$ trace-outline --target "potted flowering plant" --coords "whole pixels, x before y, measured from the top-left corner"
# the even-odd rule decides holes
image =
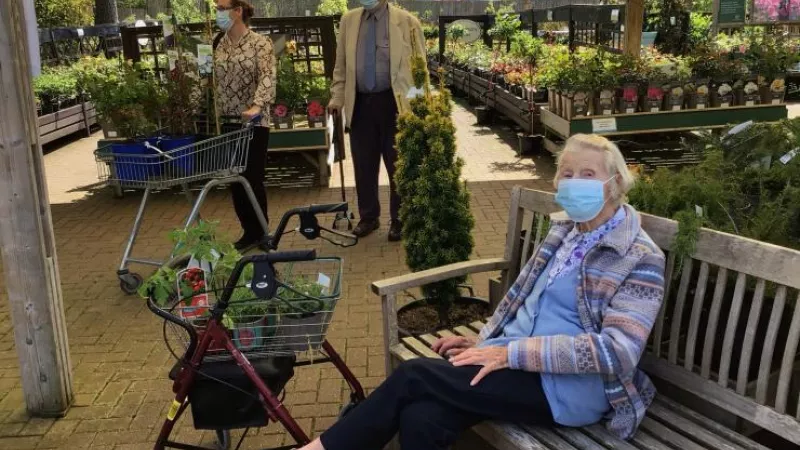
[[[671,59],[674,66],[674,74],[673,78],[670,82],[667,94],[664,99],[664,110],[671,111],[678,111],[684,109],[685,97],[685,89],[684,87],[691,77],[691,70],[687,59],[680,56],[672,56]]]
[[[710,106],[711,83],[712,79],[719,73],[719,63],[720,55],[705,45],[704,47],[698,48],[694,55],[688,57],[688,65],[691,72],[691,78],[685,83],[684,88],[687,101],[687,107],[691,109],[704,109]]]
[[[675,63],[668,57],[654,50],[647,52],[645,59],[647,66],[647,82],[645,94],[643,101],[643,110],[647,112],[657,112],[663,110],[665,94],[669,91],[670,85],[670,81],[674,78],[675,72]]]
[[[631,55],[621,55],[613,60],[613,67],[615,71],[615,77],[618,82],[619,87],[616,94],[617,102],[617,113],[627,114],[634,113],[639,109],[640,87],[644,78],[644,64],[642,59]]]

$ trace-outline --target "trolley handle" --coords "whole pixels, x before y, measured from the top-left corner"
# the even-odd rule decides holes
[[[234,291],[238,286],[238,282],[245,267],[249,264],[261,264],[266,263],[268,266],[267,271],[271,273],[271,277],[274,278],[274,272],[272,268],[273,263],[284,262],[290,262],[311,261],[316,259],[316,250],[299,250],[269,253],[245,256],[238,261],[231,274],[224,288],[218,303],[211,315],[217,314],[220,315],[227,307],[230,299]],[[276,286],[266,286],[258,289],[274,289]],[[250,289],[257,290],[256,286],[252,286]],[[260,270],[257,266],[256,271]]]
[[[273,250],[277,249],[280,241],[287,228],[289,220],[295,216],[315,216],[318,214],[328,214],[348,211],[348,202],[339,202],[341,203],[323,204],[311,205],[292,209],[285,212],[278,225],[274,234],[270,237],[268,247]]]

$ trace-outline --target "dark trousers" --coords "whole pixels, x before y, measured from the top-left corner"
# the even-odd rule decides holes
[[[266,219],[267,215],[267,204],[266,191],[264,185],[266,156],[270,132],[269,128],[256,126],[254,130],[253,137],[251,142],[245,169],[241,175],[248,181],[252,188],[259,206]],[[245,190],[240,184],[234,183],[231,187],[234,209],[246,236],[256,238],[261,237],[264,232]]]
[[[360,220],[372,220],[380,218],[381,210],[378,191],[378,183],[382,157],[390,179],[390,218],[397,221],[400,207],[400,198],[397,193],[394,178],[397,153],[395,146],[395,136],[397,132],[397,116],[398,112],[393,92],[390,90],[385,92],[372,94],[357,94],[350,131],[350,139],[356,183]]]
[[[485,420],[497,420],[531,424],[553,424],[552,413],[544,393],[539,374],[509,369],[493,372],[473,388],[469,383],[481,368],[476,366],[456,367],[444,360],[416,359],[402,364],[365,400],[321,436],[322,443],[326,450],[381,450],[398,431],[402,450],[430,450],[447,449],[455,442],[461,432]]]

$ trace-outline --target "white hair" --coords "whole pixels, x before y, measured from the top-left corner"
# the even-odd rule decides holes
[[[618,147],[612,142],[603,136],[595,134],[576,134],[569,138],[566,142],[562,151],[559,153],[557,161],[557,170],[554,182],[556,187],[561,174],[562,162],[564,155],[570,152],[574,152],[587,150],[604,151],[606,169],[610,176],[617,178],[616,182],[610,183],[611,197],[614,202],[621,203],[625,201],[626,195],[633,187],[636,180],[634,175],[628,168],[624,158]]]

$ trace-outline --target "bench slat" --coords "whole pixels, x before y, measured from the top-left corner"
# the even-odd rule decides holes
[[[454,331],[458,334],[465,337],[470,337],[477,338],[478,336],[479,335],[470,329],[464,326],[454,327]]]
[[[786,286],[779,286],[777,290],[773,305],[772,311],[770,316],[768,329],[765,338],[765,344],[763,349],[759,367],[756,395],[756,401],[762,404],[766,404],[767,398],[774,351],[779,329],[782,321],[787,292]]]
[[[737,278],[732,302],[723,342],[722,356],[719,371],[719,375],[718,384],[723,387],[728,387],[731,356],[733,352],[734,340],[739,318],[741,312],[747,277],[744,273],[739,273]]]
[[[728,428],[723,425],[704,416],[664,396],[658,396],[653,406],[658,407],[662,407],[679,415],[709,430],[731,442],[748,450],[768,450],[767,448]]]
[[[684,259],[682,272],[676,300],[672,316],[670,317],[671,321],[671,327],[669,339],[668,361],[672,364],[677,364],[680,340],[682,320],[687,296],[693,268],[693,259],[687,257]]]
[[[765,279],[759,279],[756,285],[756,289],[749,314],[741,355],[739,359],[739,365],[737,379],[736,392],[742,395],[746,395],[747,387],[752,356],[752,352],[762,308],[766,283]]]
[[[652,351],[656,357],[660,357],[662,349],[665,316],[667,307],[665,301],[660,309],[653,333],[653,346]],[[666,283],[664,299],[668,299],[671,293],[671,281],[675,265],[675,256],[674,252],[670,252],[667,258],[667,262],[665,272],[665,281]]]
[[[552,431],[574,446],[582,450],[606,450],[606,448],[579,431],[578,429],[572,428],[555,427]]]
[[[707,262],[702,262],[700,268],[700,272],[696,286],[689,326],[685,352],[684,367],[688,370],[693,370],[695,365],[695,353],[697,345],[697,340],[700,320],[703,309],[706,289],[708,283],[709,265]]]
[[[454,333],[448,330],[440,330],[435,333],[441,337],[451,337],[456,336]]]
[[[640,429],[633,438],[632,441],[639,447],[643,450],[674,450],[673,448],[661,442],[654,437],[647,434],[644,430]]]
[[[686,435],[692,436],[696,440],[703,444],[708,448],[713,448],[719,450],[742,450],[743,447],[730,443],[723,438],[707,430],[701,424],[697,424],[668,409],[658,404],[654,404],[647,410],[650,416],[667,424],[673,428]]]
[[[579,450],[549,429],[542,427],[531,426],[529,427],[521,427],[525,430],[533,435],[536,439],[544,444],[549,448],[553,450]]]
[[[699,445],[682,435],[668,428],[662,424],[646,416],[641,425],[641,430],[647,431],[650,435],[655,436],[660,440],[668,444],[684,450],[705,450],[705,448]]]
[[[411,337],[406,337],[402,339],[403,343],[413,351],[419,354],[424,357],[429,358],[438,359],[442,359],[442,357],[432,350],[421,341],[415,338]]]
[[[716,331],[719,323],[722,301],[727,285],[728,270],[724,267],[720,267],[717,273],[717,280],[714,292],[708,320],[706,326],[706,330],[701,369],[701,376],[706,379],[710,378],[713,353],[716,337]]]
[[[794,365],[795,358],[797,353],[798,341],[800,338],[800,307],[795,307],[788,335],[786,341],[786,345],[781,365],[775,405],[775,410],[780,413],[785,413],[786,411],[789,387]],[[800,293],[798,293],[798,297],[796,305],[800,305]]]
[[[438,339],[437,337],[432,335],[433,334],[425,334],[418,337],[429,346],[432,346]]]
[[[470,322],[469,327],[477,333],[479,334],[485,325],[485,322],[481,321],[475,321],[471,323]]]
[[[391,353],[396,356],[402,361],[406,361],[418,358],[418,355],[417,355],[406,347],[404,344],[397,344],[391,348]]]
[[[473,430],[482,438],[491,444],[496,450],[547,450],[549,449],[525,431],[514,425],[489,422],[484,422],[473,427]]]
[[[596,424],[583,428],[580,430],[609,449],[616,450],[640,450],[636,447],[629,443],[621,440],[612,434],[601,424]]]

